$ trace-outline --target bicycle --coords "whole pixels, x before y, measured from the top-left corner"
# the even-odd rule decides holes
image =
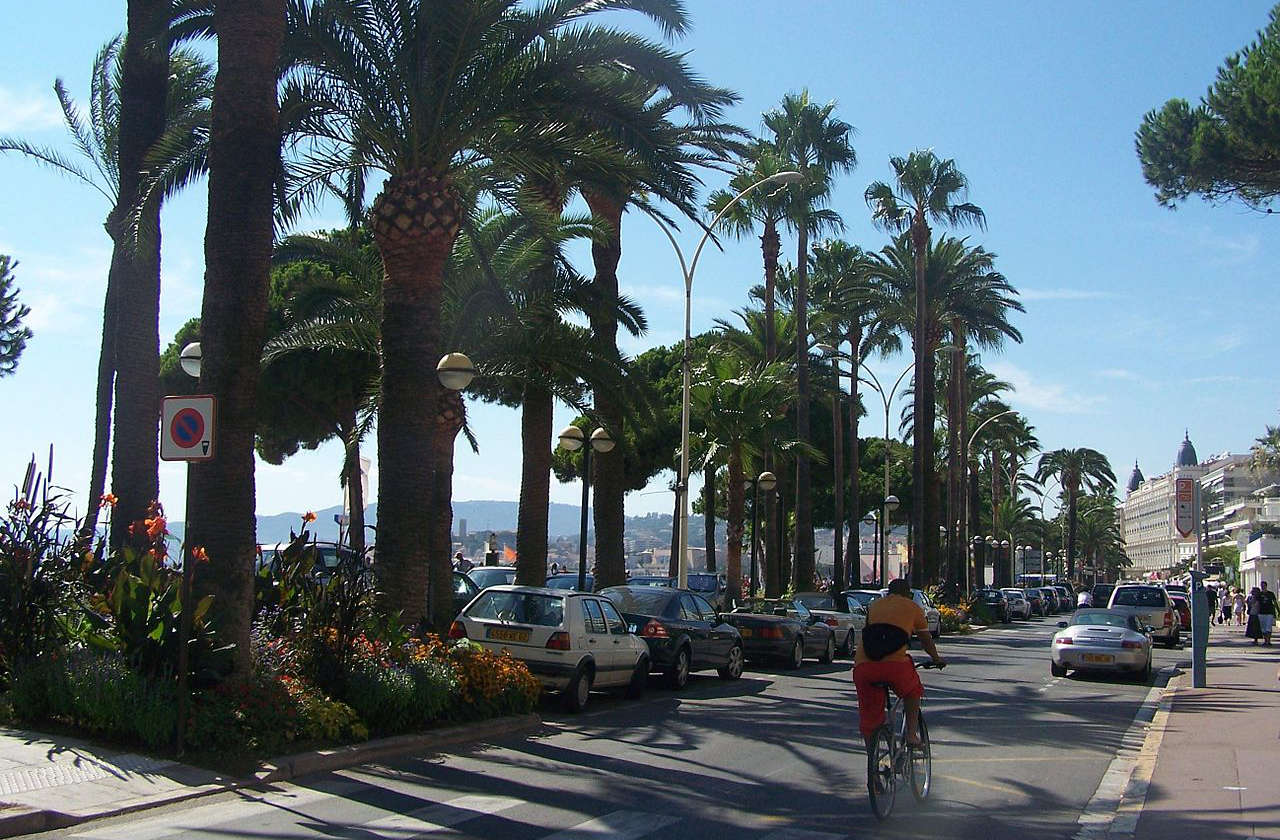
[[[931,749],[923,711],[919,712],[918,726],[921,743],[918,747],[907,745],[905,706],[903,700],[895,695],[891,683],[872,683],[886,691],[886,721],[872,734],[867,751],[867,787],[872,809],[878,819],[884,820],[891,814],[895,803],[899,778],[909,783],[916,802],[923,802],[929,795],[931,783]],[[923,669],[940,669],[945,666],[926,661],[916,666]]]

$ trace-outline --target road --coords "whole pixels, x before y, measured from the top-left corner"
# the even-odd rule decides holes
[[[414,758],[310,777],[258,791],[236,793],[41,835],[91,840],[163,840],[167,838],[338,838],[392,840],[434,836],[520,840],[566,840],[686,837],[785,840],[892,837],[941,838],[1071,837],[1150,687],[1142,683],[1075,677],[1054,680],[1049,674],[1047,647],[1057,619],[1051,618],[940,642],[951,668],[925,673],[927,714],[934,747],[934,792],[927,806],[918,806],[905,794],[888,823],[878,824],[866,804],[864,756],[858,735],[847,662],[825,667],[807,663],[802,671],[751,670],[737,683],[699,674],[679,695],[657,685],[639,702],[594,695],[587,713],[572,717],[546,703],[543,730],[532,737],[478,746],[459,754]],[[1156,670],[1186,659],[1185,651],[1156,651]]]

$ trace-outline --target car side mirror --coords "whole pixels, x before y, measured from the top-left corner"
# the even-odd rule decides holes
[[[1068,622],[1064,621],[1061,621],[1057,623],[1058,628],[1064,629],[1068,627],[1069,626]]]

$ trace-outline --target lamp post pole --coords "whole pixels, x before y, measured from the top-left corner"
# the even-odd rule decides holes
[[[877,512],[872,509],[862,521],[872,526],[873,532],[873,557],[871,567],[872,579],[878,582],[879,576],[878,568],[880,561],[879,536],[879,529]],[[860,534],[859,535],[859,577],[858,582],[859,588],[862,584]]]
[[[799,182],[804,177],[797,171],[784,171],[755,182],[739,192],[721,210],[707,227],[696,247],[691,261],[687,262],[673,234],[658,216],[653,217],[670,242],[679,260],[684,282],[685,300],[682,370],[681,435],[680,464],[677,491],[680,495],[680,521],[677,545],[679,554],[677,561],[678,586],[686,589],[688,572],[689,462],[691,360],[690,356],[691,334],[691,294],[693,278],[702,250],[715,228],[731,208],[756,189],[767,186],[783,186]]]
[[[559,440],[561,447],[571,452],[583,449],[582,494],[580,514],[580,540],[578,580],[578,591],[586,591],[587,546],[588,528],[588,512],[590,485],[590,467],[592,450],[603,453],[613,450],[615,442],[603,427],[593,430],[589,442],[582,428],[570,425],[559,434]]]
[[[759,492],[762,488],[766,493],[773,492],[776,485],[776,477],[773,472],[766,471],[753,478],[746,479],[753,491],[752,516],[751,572],[750,576],[749,593],[751,597],[757,596],[759,581],[758,573],[759,517],[758,509],[759,497]]]
[[[887,560],[888,514],[899,507],[899,499],[894,495],[889,495],[883,500],[881,510],[881,540],[880,585],[883,589],[887,585]]]

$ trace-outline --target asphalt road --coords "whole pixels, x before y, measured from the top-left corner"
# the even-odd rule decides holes
[[[573,717],[546,703],[544,730],[531,737],[478,746],[460,754],[407,759],[316,776],[254,792],[239,792],[43,835],[101,840],[162,840],[166,838],[350,838],[354,840],[399,840],[436,836],[538,840],[753,837],[762,840],[824,840],[847,837],[943,838],[1070,837],[1148,690],[1149,684],[1078,677],[1053,679],[1046,652],[1057,619],[1049,618],[940,642],[951,666],[944,672],[925,672],[927,717],[934,747],[934,791],[924,807],[902,792],[893,817],[881,825],[869,811],[865,790],[865,758],[858,735],[848,664],[809,665],[797,672],[749,669],[742,680],[731,683],[700,674],[679,695],[655,684],[640,702],[595,695],[586,713]],[[1157,650],[1156,670],[1185,658],[1185,652]]]

